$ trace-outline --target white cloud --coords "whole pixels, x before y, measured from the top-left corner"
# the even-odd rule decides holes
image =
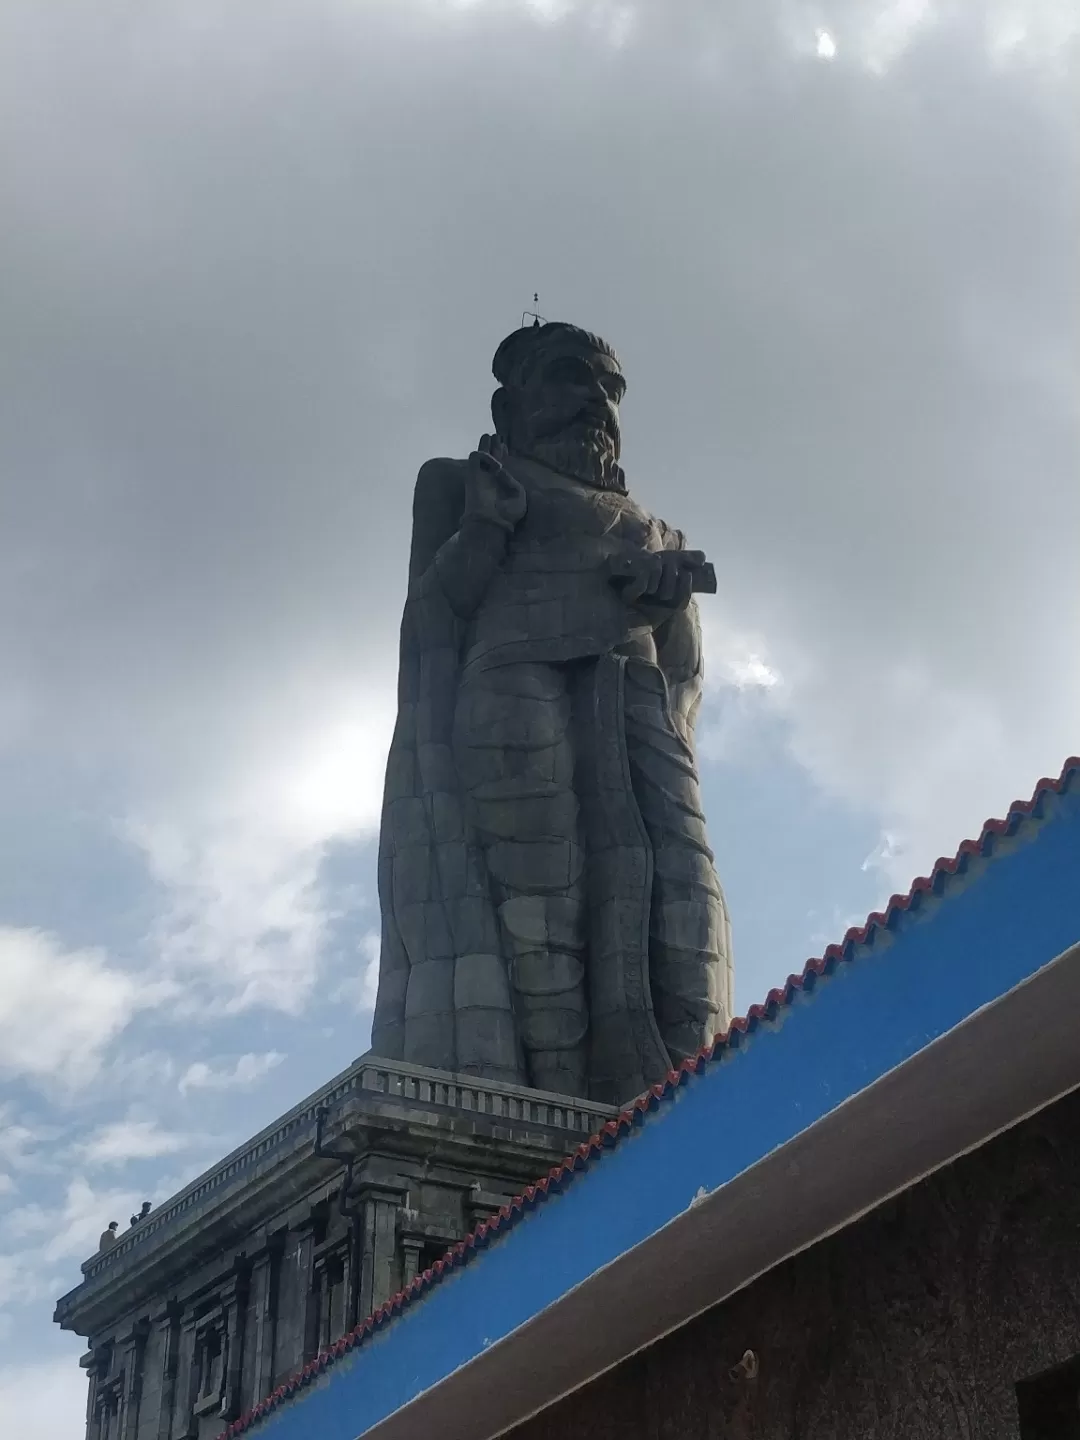
[[[1059,715],[1004,713],[987,681],[950,679],[918,662],[892,663],[886,657],[865,664],[848,708],[837,703],[837,695],[822,692],[827,676],[808,674],[780,696],[791,724],[789,742],[792,752],[827,792],[864,811],[884,818],[883,841],[864,868],[880,870],[887,888],[905,889],[916,874],[927,873],[938,856],[954,854],[962,839],[977,835],[985,819],[1003,813],[1013,798],[1025,798],[1041,774],[1056,774],[1069,749],[1069,713],[1064,704]],[[1061,690],[1075,689],[1080,702],[1080,688],[1070,681]]]
[[[318,873],[328,843],[356,837],[377,828],[386,752],[394,717],[388,674],[364,694],[316,692],[310,706],[286,707],[293,733],[252,736],[252,743],[229,752],[230,768],[184,793],[168,791],[155,802],[154,818],[130,818],[124,832],[141,850],[164,899],[162,914],[149,940],[161,970],[211,992],[228,1013],[261,1004],[294,1013],[303,1006],[316,979],[329,913]]]
[[[28,574],[39,602],[10,636],[3,733],[9,745],[112,775],[164,908],[152,938],[158,963],[224,1011],[261,1003],[296,1012],[310,996],[327,927],[318,871],[326,843],[373,826],[389,725],[412,474],[429,453],[462,453],[486,424],[487,356],[538,284],[544,309],[578,316],[609,334],[628,360],[627,462],[636,493],[700,537],[728,572],[713,607],[731,611],[733,629],[768,636],[732,665],[728,684],[765,690],[790,727],[792,752],[832,794],[871,812],[908,847],[933,849],[1061,757],[1076,687],[1051,657],[1074,652],[1079,628],[1064,561],[1041,565],[1045,531],[1015,512],[1059,513],[1059,535],[1076,528],[1065,480],[1075,448],[1076,351],[1058,303],[1074,264],[1066,199],[1076,160],[1063,71],[1075,63],[1076,6],[984,0],[966,7],[914,0],[829,5],[573,4],[556,22],[550,5],[429,6],[422,25],[415,4],[232,7],[244,44],[222,44],[167,0],[139,11],[13,0],[29,58],[4,77],[5,135],[33,135],[37,166],[11,141],[13,236],[3,333],[19,346],[18,424],[5,428],[3,470],[40,476],[1,579],[13,617]],[[348,145],[398,103],[386,84],[404,59],[424,79],[423,104],[399,115],[422,136],[403,167]],[[928,700],[887,704],[890,654],[916,655]],[[494,213],[469,198],[507,173],[519,177]],[[87,152],[111,154],[109,186],[87,190]],[[975,746],[954,759],[949,728],[974,722]],[[804,66],[827,36],[848,66]],[[446,124],[448,95],[464,72],[476,81]],[[1003,595],[988,581],[1019,542]],[[27,296],[59,296],[48,323]],[[614,151],[593,122],[599,110],[620,139]],[[992,57],[1004,47],[1014,68],[1006,84]],[[128,45],[109,44],[113,9]]]
[[[724,612],[723,605],[707,601],[699,606],[705,661],[705,684],[707,689],[734,688],[738,690],[772,689],[783,684],[783,678],[771,657],[769,639],[760,632],[738,628]]]
[[[0,1366],[0,1435],[26,1440],[72,1440],[84,1432],[87,1400],[87,1379],[78,1364],[78,1349],[70,1344],[68,1356],[61,1358]]]
[[[728,662],[732,680],[737,689],[771,689],[781,682],[781,676],[758,653],[750,652],[743,658],[733,659]]]
[[[537,18],[545,22],[553,23],[563,19],[576,8],[577,0],[524,0],[527,6]]]
[[[39,1143],[39,1136],[32,1128],[20,1123],[8,1123],[11,1107],[6,1106],[0,1109],[0,1162],[13,1169],[21,1169],[32,1163],[32,1157],[29,1152]]]
[[[984,35],[990,57],[1001,64],[1019,60],[1057,66],[1063,61],[1068,62],[1070,49],[1080,36],[1080,13],[1070,0],[984,0]]]
[[[771,657],[769,640],[759,633],[740,630],[726,620],[720,608],[707,603],[700,606],[705,660],[705,700],[697,727],[698,756],[703,763],[740,764],[760,757],[776,739],[762,742],[763,720],[784,718],[787,704],[785,680]]]
[[[846,912],[834,905],[826,918],[815,912],[808,916],[808,920],[813,927],[808,936],[811,955],[815,957],[821,956],[828,947],[841,941],[849,930],[860,928],[865,924],[867,917],[864,913]]]
[[[97,1083],[99,1095],[110,1102],[135,1095],[151,1094],[160,1087],[170,1087],[175,1080],[178,1068],[177,1058],[160,1048],[140,1051],[128,1046],[112,1056],[99,1075]],[[162,1017],[169,1020],[171,1011],[165,1010]],[[173,1040],[172,1032],[166,1031],[167,1040]]]
[[[11,1107],[0,1107],[0,1169],[6,1172],[13,1184],[0,1189],[29,1188],[43,1176],[55,1175],[62,1172],[67,1158],[65,1129],[36,1115],[29,1124],[20,1119],[8,1119],[12,1112]]]
[[[142,847],[149,872],[162,891],[162,910],[148,938],[149,950],[163,970],[184,982],[186,1007],[213,1003],[222,1013],[233,1013],[259,1003],[294,1013],[302,1007],[315,980],[326,921],[318,883],[321,846],[299,846],[244,819],[209,826],[173,819],[130,827],[130,833]]]
[[[900,58],[924,28],[935,21],[935,6],[931,0],[892,0],[887,5],[864,7],[864,20],[859,39],[860,48],[864,61],[873,72],[882,73]]]
[[[0,1064],[0,1073],[24,1077],[40,1084],[54,1080],[69,1086],[87,1083],[99,1069],[104,1052],[139,1010],[161,1003],[169,992],[166,986],[136,977],[111,965],[99,949],[65,950],[57,939],[42,930],[0,926]]]
[[[47,1298],[49,1294],[49,1285],[29,1262],[23,1253],[0,1253],[0,1318],[6,1322],[7,1318],[3,1306],[30,1304]]]
[[[334,993],[334,998],[351,1005],[357,1014],[370,1014],[374,1009],[378,988],[381,942],[379,933],[371,932],[361,938],[359,948],[363,961],[363,968],[360,974],[347,978],[338,985]]]
[[[183,1150],[191,1144],[190,1137],[162,1130],[156,1121],[130,1118],[103,1125],[78,1147],[85,1164],[91,1168],[121,1165],[133,1160],[156,1158]]]
[[[286,1057],[279,1052],[272,1051],[261,1053],[246,1053],[238,1057],[231,1067],[227,1065],[215,1067],[203,1062],[195,1062],[186,1069],[180,1079],[178,1088],[183,1095],[193,1090],[223,1090],[252,1085],[280,1064]]]
[[[14,1208],[0,1218],[0,1242],[7,1246],[19,1240],[17,1251],[7,1250],[7,1260],[18,1260],[24,1276],[42,1277],[47,1267],[68,1260],[84,1260],[98,1248],[98,1240],[110,1220],[118,1220],[123,1231],[128,1216],[139,1208],[144,1196],[129,1188],[97,1189],[82,1175],[75,1175],[68,1184],[58,1205],[44,1205],[37,1201]],[[55,1280],[47,1279],[46,1292],[52,1288]]]
[[[867,857],[863,861],[861,867],[864,872],[875,870],[888,870],[900,854],[902,849],[895,834],[886,830],[881,833],[878,843]]]

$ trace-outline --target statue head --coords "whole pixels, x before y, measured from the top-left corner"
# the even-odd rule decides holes
[[[517,329],[497,349],[492,368],[500,387],[492,397],[492,416],[497,434],[512,453],[534,459],[601,488],[624,489],[626,484],[619,463],[621,440],[618,408],[626,387],[615,351],[600,338],[576,326],[559,322]]]

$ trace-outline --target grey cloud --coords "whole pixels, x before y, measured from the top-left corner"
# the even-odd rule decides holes
[[[1067,314],[1075,224],[1076,143],[1067,100],[1076,50],[991,58],[985,43],[992,7],[944,7],[878,75],[860,62],[871,6],[678,3],[620,8],[582,4],[556,24],[517,6],[284,4],[93,6],[23,0],[7,5],[1,167],[4,189],[2,336],[3,662],[11,697],[1,714],[15,743],[131,770],[131,791],[176,792],[315,722],[349,684],[387,690],[392,674],[411,478],[426,455],[466,450],[485,426],[489,355],[538,287],[544,311],[580,320],[610,337],[627,363],[626,458],[634,488],[717,558],[729,622],[765,635],[790,688],[795,751],[835,790],[913,828],[937,823],[904,809],[909,780],[954,728],[985,712],[996,723],[985,753],[1011,786],[1066,748],[1066,716],[1080,697],[1067,664],[1080,630],[1071,560],[1078,526],[1076,345]],[[833,63],[809,58],[818,24],[838,41]],[[927,704],[893,675],[894,663],[922,672]],[[955,820],[982,797],[977,778],[957,789]]]
[[[538,288],[544,312],[584,322],[615,343],[628,369],[624,454],[634,490],[711,554],[722,580],[708,620],[715,676],[738,676],[752,656],[784,678],[769,690],[711,695],[706,751],[724,759],[728,808],[709,808],[723,845],[770,856],[746,894],[778,959],[786,891],[820,907],[808,924],[841,934],[851,899],[827,894],[826,837],[845,828],[806,784],[794,800],[769,766],[781,745],[888,836],[869,856],[888,892],[1077,747],[1080,636],[1078,451],[1076,17],[1072,0],[903,0],[649,0],[623,5],[582,0],[547,21],[541,0],[143,0],[6,0],[0,8],[0,815],[9,938],[62,989],[73,958],[104,985],[51,1038],[57,1053],[107,1058],[79,1113],[107,1125],[140,1085],[179,1103],[178,1076],[217,1074],[216,1052],[289,1050],[259,1102],[271,1114],[318,1081],[325,1054],[314,1032],[346,998],[362,1011],[370,909],[341,895],[369,872],[371,846],[347,838],[371,812],[379,729],[390,707],[412,478],[428,455],[465,453],[488,423],[489,356]],[[76,1182],[0,1260],[12,1294],[50,1291],[57,1258],[88,1253],[104,1222],[142,1199]],[[163,1003],[115,1034],[147,992],[135,960],[158,966],[187,944],[222,995],[185,976],[183,1029]],[[235,1009],[258,981],[260,1004],[287,1010],[224,1038],[207,1027],[212,1002]],[[73,1354],[57,1373],[56,1436],[78,1423],[86,1395]],[[22,1434],[20,1398],[54,1376],[0,1373],[0,1413]],[[153,838],[120,858],[79,863],[109,833]],[[1031,33],[1009,51],[993,44],[1018,19]],[[819,27],[836,40],[831,63],[812,56]],[[18,1185],[37,1164],[15,1135]],[[188,1114],[161,1114],[162,1125],[189,1132]],[[76,915],[80,882],[98,897]]]

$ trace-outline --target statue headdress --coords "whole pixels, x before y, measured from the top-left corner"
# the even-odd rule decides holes
[[[600,337],[568,322],[548,322],[518,328],[503,340],[496,350],[492,364],[493,374],[502,387],[516,388],[523,384],[537,365],[554,353],[567,351],[585,354],[604,354],[619,365],[618,357],[612,347]]]

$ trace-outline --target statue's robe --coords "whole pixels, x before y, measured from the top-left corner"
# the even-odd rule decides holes
[[[575,738],[586,855],[588,1037],[588,1091],[592,1097],[618,1103],[635,1096],[728,1022],[731,997],[730,926],[706,841],[693,760],[693,724],[701,692],[701,644],[694,603],[659,627],[623,600],[605,568],[608,559],[635,549],[684,549],[684,539],[620,492],[598,490],[515,456],[507,465],[526,487],[529,507],[473,616],[456,615],[440,582],[440,554],[458,531],[464,510],[466,462],[439,459],[422,467],[415,490],[408,594],[402,621],[397,722],[388,763],[379,852],[382,949],[372,1048],[390,1058],[522,1084],[536,1083],[522,1045],[521,1020],[484,849],[470,824],[454,747],[454,717],[463,680],[485,670],[527,664],[574,667],[580,702]],[[664,991],[657,1019],[658,981]]]

